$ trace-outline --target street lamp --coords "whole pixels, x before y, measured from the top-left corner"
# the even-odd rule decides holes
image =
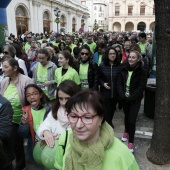
[[[61,12],[59,8],[57,6],[54,10],[54,14],[56,17],[55,21],[57,24],[57,32],[59,32],[58,27],[59,22],[60,24],[60,12]]]

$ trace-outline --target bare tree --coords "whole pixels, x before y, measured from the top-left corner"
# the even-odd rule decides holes
[[[156,16],[155,29],[157,49],[156,68],[156,91],[155,114],[154,127],[153,136],[151,141],[151,145],[147,152],[147,156],[148,160],[155,164],[161,165],[165,164],[170,163],[170,18],[170,0],[154,0],[155,4],[155,14]]]

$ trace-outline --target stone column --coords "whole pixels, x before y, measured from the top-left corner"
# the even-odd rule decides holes
[[[0,47],[2,48],[5,44],[5,37],[9,36],[6,34],[8,34],[7,21],[6,7],[7,7],[11,0],[4,0],[6,1],[1,1],[0,6]]]

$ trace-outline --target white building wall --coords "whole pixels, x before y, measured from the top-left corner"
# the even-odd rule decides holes
[[[85,23],[88,23],[89,10],[86,6],[82,5],[79,1],[75,0],[66,0],[68,1],[60,0],[51,1],[49,0],[12,0],[8,6],[7,9],[7,17],[8,27],[9,33],[14,33],[12,34],[17,35],[17,33],[15,13],[18,6],[23,6],[27,12],[28,24],[28,31],[31,31],[35,33],[39,33],[43,32],[43,13],[47,10],[50,16],[50,26],[51,30],[56,31],[57,31],[57,25],[54,21],[56,17],[55,18],[54,11],[53,11],[55,7],[59,7],[60,11],[61,11],[60,15],[63,14],[66,18],[66,22],[65,26],[66,32],[72,32],[72,20],[74,16],[76,20],[76,31],[80,30],[82,16],[85,16],[84,21],[85,19]],[[85,31],[88,31],[88,24],[86,24],[84,28]],[[59,30],[60,28],[60,23],[59,25]]]
[[[145,31],[149,31],[150,30],[150,26],[155,20],[155,15],[153,15],[153,9],[154,1],[152,0],[141,0],[143,1],[135,0],[109,0],[109,20],[109,31],[114,31],[116,30],[113,30],[114,26],[116,23],[117,21],[121,26],[121,30],[118,31],[125,31],[126,23],[130,21],[131,22],[132,22],[134,26],[134,30],[137,30],[137,27],[139,22],[143,22],[146,24],[146,28]],[[141,2],[144,2],[145,4],[145,15],[140,15],[140,6]],[[120,14],[119,16],[115,16],[115,4],[118,3],[120,4]],[[133,12],[132,16],[129,16],[128,13],[128,5],[131,4],[133,5]]]

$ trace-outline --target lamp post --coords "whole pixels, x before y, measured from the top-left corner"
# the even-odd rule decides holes
[[[54,14],[56,17],[55,21],[57,24],[57,32],[59,32],[58,25],[60,22],[60,12],[61,12],[59,8],[57,6],[54,10]]]
[[[95,31],[96,32],[98,28],[97,20],[95,18],[94,24],[94,28],[93,28]]]

